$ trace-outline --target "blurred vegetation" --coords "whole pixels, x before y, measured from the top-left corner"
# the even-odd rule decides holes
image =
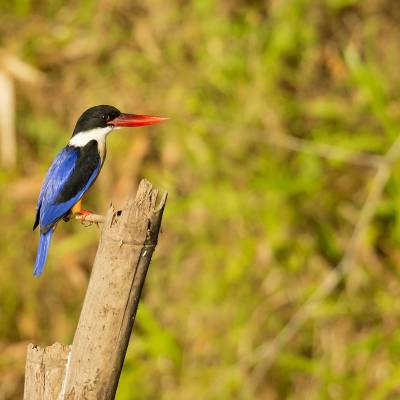
[[[150,113],[171,117],[167,124],[112,134],[108,141],[108,158],[101,176],[88,197],[86,207],[103,213],[110,201],[120,204],[143,176],[170,193],[159,244],[153,260],[117,394],[117,399],[399,399],[400,320],[400,170],[397,162],[351,269],[332,294],[314,308],[314,312],[255,385],[257,364],[250,361],[260,345],[272,343],[290,319],[340,261],[349,242],[375,172],[374,168],[345,161],[325,159],[302,148],[286,149],[271,139],[282,136],[304,140],[309,144],[331,144],[341,149],[384,155],[400,133],[400,9],[396,1],[384,0],[245,0],[143,1],[115,0],[85,1],[1,0],[0,46],[44,73],[47,81],[39,87],[17,84],[18,165],[12,170],[0,170],[0,261],[0,399],[20,399],[22,394],[26,344],[31,341],[41,345],[72,341],[99,236],[98,228],[83,228],[78,222],[62,223],[57,229],[44,275],[39,280],[31,277],[38,237],[31,230],[38,191],[51,160],[68,139],[78,115],[87,107],[102,103],[114,105],[127,112]]]

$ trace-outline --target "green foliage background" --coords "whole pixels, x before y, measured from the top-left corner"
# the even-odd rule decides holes
[[[349,242],[375,172],[375,168],[322,158],[310,151],[315,143],[368,153],[384,154],[400,133],[400,9],[396,1],[384,0],[165,1],[93,0],[80,1],[4,0],[0,2],[0,46],[45,73],[46,82],[37,87],[17,82],[18,165],[13,170],[0,170],[0,399],[21,399],[26,346],[29,341],[45,346],[57,341],[72,342],[100,231],[72,222],[58,226],[43,278],[33,279],[32,270],[38,235],[31,231],[37,194],[51,160],[68,139],[75,121],[83,110],[95,104],[112,104],[127,112],[150,113],[171,117],[166,125],[114,133],[108,139],[108,158],[101,176],[87,198],[87,207],[103,213],[110,201],[120,204],[143,176],[170,193],[160,241],[151,266],[116,399],[394,399],[400,397],[400,269],[400,171],[397,162],[349,273],[329,297],[315,306],[310,319],[280,352],[269,370],[259,373],[258,347],[273,342],[289,320],[340,261]],[[272,139],[282,136],[307,140],[305,147],[288,149]]]

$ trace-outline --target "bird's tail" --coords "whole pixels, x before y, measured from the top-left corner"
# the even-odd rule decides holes
[[[41,233],[40,236],[40,240],[37,252],[37,255],[33,273],[34,276],[40,276],[43,271],[44,267],[46,261],[51,240],[54,231],[55,230],[51,229],[45,233]]]

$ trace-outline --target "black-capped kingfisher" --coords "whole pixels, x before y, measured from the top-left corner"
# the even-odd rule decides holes
[[[36,215],[33,230],[40,225],[40,239],[33,274],[38,277],[43,271],[52,237],[58,221],[71,215],[80,214],[84,216],[91,213],[81,208],[81,198],[95,181],[103,165],[106,154],[106,138],[113,130],[124,127],[134,127],[154,124],[166,120],[166,118],[153,116],[121,113],[117,108],[109,105],[99,105],[88,109],[81,115],[77,122],[69,143],[57,155],[49,169],[40,192],[36,209]]]

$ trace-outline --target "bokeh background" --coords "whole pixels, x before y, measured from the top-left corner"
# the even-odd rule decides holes
[[[393,0],[253,0],[135,1],[121,0],[85,1],[1,0],[0,5],[0,97],[3,111],[9,108],[10,98],[15,98],[16,151],[3,147],[0,187],[0,399],[21,399],[26,347],[30,341],[43,346],[72,340],[100,234],[96,226],[85,228],[76,221],[59,224],[43,277],[34,280],[32,272],[38,237],[31,229],[38,191],[50,162],[68,140],[79,114],[93,104],[112,104],[127,112],[148,113],[171,117],[168,123],[148,128],[119,131],[108,138],[108,157],[101,176],[87,198],[87,208],[103,213],[111,201],[119,206],[144,176],[169,194],[160,241],[150,269],[117,394],[119,400],[170,399],[395,399],[400,397],[400,170],[398,166],[400,121],[400,7]],[[3,140],[13,133],[3,112]]]

